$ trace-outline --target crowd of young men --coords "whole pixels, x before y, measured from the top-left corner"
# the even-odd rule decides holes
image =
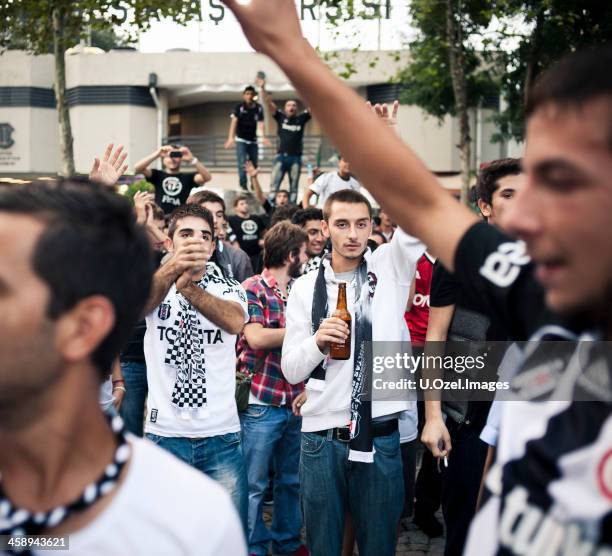
[[[441,503],[446,531],[446,554],[602,554],[612,550],[612,427],[611,360],[604,341],[612,339],[612,256],[607,229],[612,206],[610,127],[612,106],[611,47],[574,54],[546,71],[529,95],[525,158],[494,161],[480,170],[476,199],[486,224],[443,192],[423,165],[390,128],[394,120],[382,106],[371,109],[329,72],[301,36],[293,1],[253,0],[248,6],[228,1],[253,47],[274,59],[290,78],[343,156],[338,173],[309,188],[323,204],[290,212],[267,230],[252,218],[245,199],[238,197],[232,229],[254,248],[246,254],[227,242],[224,199],[206,191],[188,197],[194,184],[210,180],[210,172],[184,147],[162,148],[136,166],[155,183],[157,205],[172,214],[165,231],[150,195],[138,195],[133,206],[109,189],[125,170],[120,149],[96,160],[89,180],[0,187],[0,302],[5,324],[0,346],[0,535],[67,535],[70,554],[288,554],[336,555],[357,546],[360,555],[394,555],[399,521],[416,494],[416,521],[435,535],[435,510]],[[413,398],[382,400],[371,396],[372,346],[389,341],[427,351],[427,341],[509,340],[514,343],[498,366],[509,367],[514,402],[451,402],[426,396],[422,441],[430,451],[413,489],[417,408]],[[236,136],[240,156],[257,168],[252,146],[260,116],[247,89],[244,103],[235,110],[228,147]],[[382,207],[377,241],[371,241],[374,221],[370,202],[342,176],[347,159]],[[103,414],[98,391],[112,372],[112,388],[130,434],[111,407]],[[345,284],[350,326],[334,315],[340,283]],[[239,408],[236,396],[236,369],[251,380],[247,398]],[[580,341],[551,358],[545,342],[550,339]],[[271,488],[275,511],[270,530],[263,522],[263,502]],[[330,358],[330,348],[351,338],[347,359]],[[191,161],[198,173],[186,179],[179,175],[180,159]],[[280,166],[293,164],[298,153],[279,151]],[[157,156],[164,156],[164,173],[146,169]],[[278,120],[297,117],[291,106]],[[347,120],[360,133],[346,134]]]

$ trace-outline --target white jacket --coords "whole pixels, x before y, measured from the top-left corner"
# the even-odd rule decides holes
[[[372,338],[374,342],[380,341],[409,342],[410,336],[404,317],[405,309],[418,260],[425,250],[424,245],[398,228],[389,244],[383,244],[372,253],[368,251],[365,255],[368,263],[368,272],[374,272],[377,282],[372,302]],[[292,286],[286,308],[286,331],[283,344],[281,369],[288,382],[295,384],[307,379],[315,368],[325,359],[326,355],[319,350],[312,332],[311,314],[314,288],[318,272],[313,271],[296,280]],[[301,409],[303,432],[310,432],[348,425],[350,418],[350,405],[355,346],[353,340],[351,359],[343,361],[330,359],[327,366],[324,391],[316,391],[307,387],[308,399]],[[406,396],[406,401],[373,401],[371,416],[375,418],[407,410],[416,411],[416,404]],[[328,311],[334,312],[337,301],[338,283],[328,261],[324,259],[328,299]],[[354,285],[350,283],[347,287],[347,304],[352,317],[352,338],[355,333],[355,320],[354,316],[355,292]]]

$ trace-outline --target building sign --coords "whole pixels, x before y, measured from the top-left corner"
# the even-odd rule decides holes
[[[8,123],[0,123],[0,149],[8,149],[14,144],[14,140],[12,138],[12,133],[15,129]]]
[[[337,18],[342,15],[343,7],[343,2],[336,1],[328,3],[337,5],[327,5],[326,1],[316,0],[296,0],[296,5],[298,9],[298,14],[301,20],[308,20],[331,19]],[[391,7],[391,0],[358,0],[353,3],[346,3],[351,5],[352,13],[346,14],[349,19],[354,19],[356,13],[358,18],[373,18],[390,19]],[[208,18],[218,24],[224,19],[227,12],[221,1],[222,0],[208,0]]]

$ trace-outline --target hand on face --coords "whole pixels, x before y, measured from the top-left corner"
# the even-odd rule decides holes
[[[173,265],[173,270],[177,276],[187,273],[191,275],[202,271],[205,267],[212,254],[212,242],[206,242],[200,238],[192,238],[182,239],[179,243],[175,237],[174,244],[175,248],[173,252],[172,257],[168,263]]]

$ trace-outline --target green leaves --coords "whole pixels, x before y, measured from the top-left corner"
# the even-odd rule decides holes
[[[153,21],[170,18],[177,23],[184,24],[192,20],[201,19],[201,8],[199,0],[175,0],[171,2],[155,0],[0,0],[0,49],[13,48],[24,48],[35,54],[49,53],[52,49],[53,39],[52,10],[57,10],[61,17],[61,32],[64,49],[77,45],[90,32],[98,30],[107,32],[117,25],[126,24],[131,30],[124,40],[128,42],[135,39],[136,32],[148,29]]]

